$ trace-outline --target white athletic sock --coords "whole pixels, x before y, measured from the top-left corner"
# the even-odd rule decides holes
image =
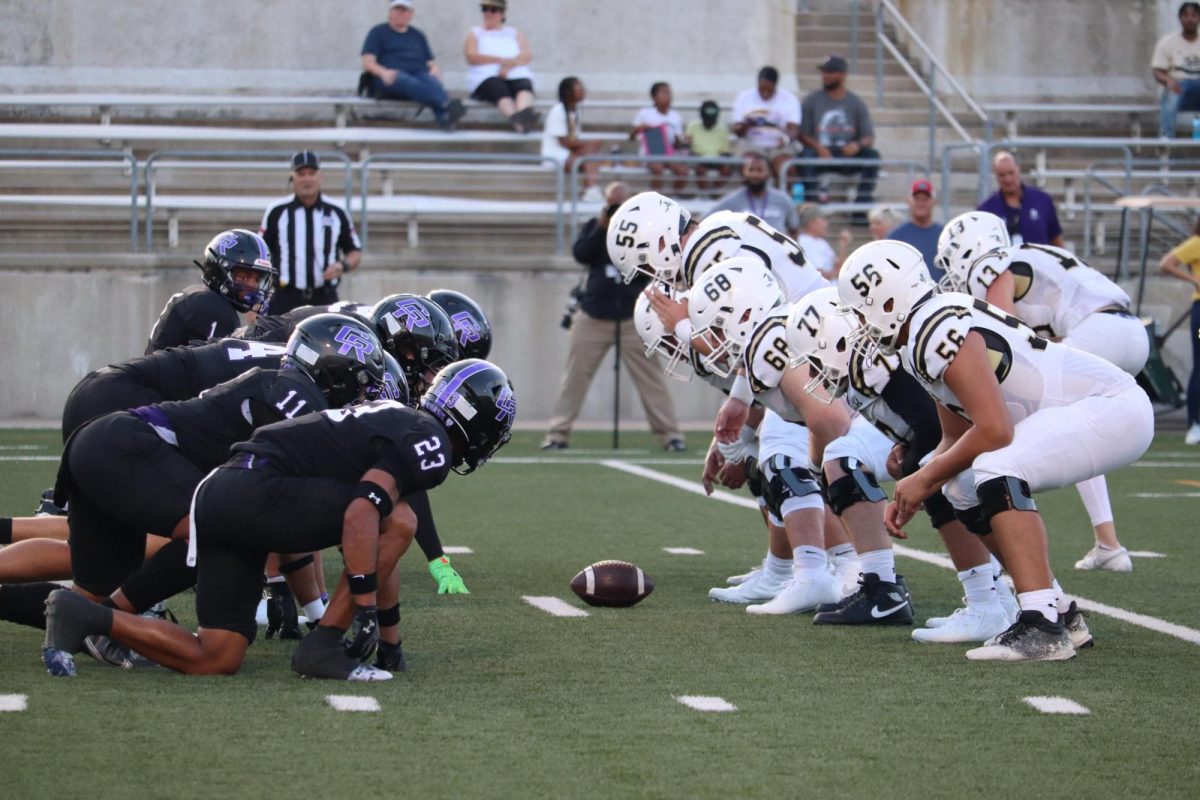
[[[769,553],[764,563],[766,574],[773,577],[780,578],[790,577],[793,563],[792,560],[777,557]]]
[[[1052,590],[1054,591],[1056,608],[1060,614],[1064,614],[1069,610],[1070,604],[1070,599],[1066,596],[1064,591],[1058,581],[1055,578],[1052,582]]]
[[[1050,622],[1057,622],[1059,618],[1059,613],[1056,606],[1054,589],[1045,589],[1017,594],[1022,611],[1036,611],[1040,613]]]
[[[825,549],[830,559],[837,558],[843,558],[849,556],[858,556],[852,543],[847,542]]]
[[[995,587],[994,571],[988,562],[975,567],[959,572],[958,577],[964,589],[968,606],[986,605],[1000,602]]]
[[[800,573],[821,571],[828,569],[828,561],[826,553],[823,549],[811,546],[800,546],[793,549],[795,570]]]
[[[316,622],[322,619],[326,609],[325,603],[318,597],[318,598],[308,603],[303,606],[303,612],[310,622]]]
[[[883,549],[861,553],[860,556],[861,570],[863,574],[873,573],[877,575],[881,581],[888,583],[895,583],[896,579],[894,551],[889,547]]]

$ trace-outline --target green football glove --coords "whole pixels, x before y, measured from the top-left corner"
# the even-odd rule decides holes
[[[448,557],[444,555],[429,562],[429,571],[438,584],[438,594],[466,594],[470,593],[463,580],[452,566]]]

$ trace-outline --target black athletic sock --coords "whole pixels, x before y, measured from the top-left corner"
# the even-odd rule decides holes
[[[427,491],[419,491],[402,498],[412,509],[417,518],[417,526],[415,534],[415,539],[424,554],[426,561],[432,561],[443,556],[444,552],[433,517]]]
[[[45,615],[45,601],[51,592],[62,587],[55,583],[39,582],[33,583],[0,585],[0,619],[18,624],[43,630],[46,626]]]
[[[12,539],[13,519],[6,517],[0,517],[0,545],[7,545],[12,543]]]
[[[120,588],[136,613],[140,613],[165,600],[194,586],[196,581],[196,569],[186,565],[188,543],[187,539],[176,539],[169,542],[126,579]]]

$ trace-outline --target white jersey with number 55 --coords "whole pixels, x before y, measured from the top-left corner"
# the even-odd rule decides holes
[[[818,271],[807,262],[802,249],[794,240],[753,215],[745,212],[721,211],[706,217],[689,237],[682,254],[682,281],[690,289],[703,272],[719,262],[735,256],[756,256],[769,268],[780,285],[788,302],[793,302],[814,290],[829,285]]]

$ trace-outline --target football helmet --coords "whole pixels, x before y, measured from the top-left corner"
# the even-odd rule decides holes
[[[277,271],[272,263],[270,250],[264,240],[258,235],[247,230],[235,229],[220,233],[209,242],[204,251],[204,263],[194,262],[202,271],[204,283],[211,289],[227,299],[238,311],[265,313],[274,288]],[[258,277],[258,286],[245,285],[235,279],[234,270],[246,270],[256,273]]]
[[[381,399],[392,400],[406,405],[410,405],[410,393],[406,377],[401,366],[391,354],[384,350],[383,354],[385,369],[382,383],[368,391],[368,399],[372,400]]]
[[[384,383],[386,367],[382,345],[371,327],[354,317],[340,314],[324,313],[302,320],[288,339],[281,362],[282,368],[295,368],[311,378],[325,397],[331,408],[339,408],[378,395]]]
[[[633,321],[636,331],[646,347],[645,353],[647,358],[653,358],[656,353],[662,356],[664,363],[664,372],[673,379],[684,381],[690,380],[690,372],[680,365],[687,362],[689,351],[688,345],[680,342],[672,331],[668,331],[651,304],[649,296],[643,293],[638,296],[633,309]],[[663,291],[673,298],[670,290]]]
[[[492,330],[489,320],[479,305],[466,295],[456,291],[445,289],[438,289],[427,293],[427,297],[443,309],[451,321],[462,358],[475,358],[486,359],[490,351],[492,340]]]
[[[831,286],[811,292],[793,305],[786,322],[785,338],[791,355],[789,365],[796,369],[807,363],[811,368],[813,376],[805,387],[805,392],[826,403],[830,403],[845,392],[852,348],[853,334],[857,326],[853,315],[839,313],[839,297],[837,288]]]
[[[884,353],[894,353],[897,348],[897,335],[915,310],[937,290],[929,274],[920,252],[910,245],[895,240],[881,240],[868,243],[855,250],[845,261],[838,276],[838,291],[842,306],[858,315],[862,320],[861,335],[877,344]]]
[[[607,230],[606,244],[609,257],[628,284],[640,274],[673,285],[678,281],[682,266],[682,237],[691,221],[691,214],[679,203],[657,192],[642,192],[623,202],[610,220]]]
[[[385,349],[396,358],[402,367],[411,390],[420,392],[426,385],[426,372],[434,373],[458,359],[459,351],[452,322],[439,305],[430,299],[419,295],[405,293],[388,296],[379,301],[370,312],[370,318]]]
[[[753,257],[735,257],[721,262],[706,271],[689,293],[689,316],[693,329],[692,346],[701,353],[701,364],[718,377],[728,377],[740,364],[751,334],[769,311],[783,304],[783,293],[773,275],[760,259]]]
[[[481,359],[468,359],[453,363],[437,373],[429,389],[420,398],[420,408],[430,413],[444,425],[456,443],[453,470],[459,474],[468,474],[484,464],[499,448],[509,441],[517,407],[515,394],[511,383],[503,371],[492,363]]]
[[[984,254],[1000,248],[1011,246],[1011,240],[1004,220],[990,212],[972,211],[957,216],[945,225],[938,238],[935,265],[945,272],[940,284],[944,291],[964,291],[969,269],[972,263]]]

